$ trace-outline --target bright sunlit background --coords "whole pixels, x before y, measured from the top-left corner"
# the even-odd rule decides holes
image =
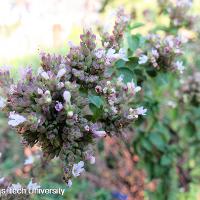
[[[97,11],[100,5],[98,0],[93,1],[93,0],[41,0],[0,0],[0,63],[5,65],[16,64],[10,61],[17,58],[19,59],[28,55],[32,55],[46,49],[55,49],[62,48],[67,45],[67,41],[76,37],[84,25],[91,24],[97,20]]]
[[[14,67],[29,63],[24,62],[23,58],[38,54],[38,52],[45,50],[61,51],[67,47],[67,41],[72,40],[76,42],[83,27],[88,26],[92,27],[97,23],[102,23],[99,12],[102,8],[102,4],[107,1],[103,0],[30,0],[0,0],[0,65],[12,65]],[[136,0],[132,1],[126,0],[111,0],[112,3],[106,7],[106,14],[109,18],[114,11],[115,8],[121,5],[126,7],[130,11],[136,10],[140,20],[142,13],[146,8],[152,8],[156,9],[156,0]],[[146,16],[150,21],[153,16],[148,12]],[[105,25],[109,25],[108,17],[107,20],[103,21]],[[199,7],[198,0],[196,0],[196,4],[195,8]],[[162,18],[157,20],[163,20]]]

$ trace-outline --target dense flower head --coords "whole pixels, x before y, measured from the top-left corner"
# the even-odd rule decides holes
[[[188,77],[187,78],[183,83],[180,89],[178,94],[179,94],[180,101],[185,103],[189,103],[190,104],[198,107],[200,104],[200,72],[193,72],[193,74]]]
[[[186,27],[190,28],[194,27],[194,26],[197,16],[192,16],[194,15],[189,14],[189,10],[191,9],[193,1],[191,0],[158,0],[158,3],[160,7],[166,8],[167,13],[168,12],[170,19],[170,23],[172,27],[180,28],[181,27]]]
[[[168,11],[170,16],[171,22],[172,25],[176,27],[187,26],[185,27],[190,27],[190,28],[194,26],[194,23],[195,17],[188,14],[188,13],[191,8],[192,4],[192,0],[176,0],[175,4],[170,4]]]
[[[10,73],[8,69],[1,68],[0,73],[0,78],[1,76],[0,83],[0,94],[3,93],[3,94],[7,94],[13,91],[11,90],[14,90],[13,81],[10,77]],[[5,99],[1,97],[1,104],[3,108],[3,102]]]
[[[0,105],[2,110],[7,113],[9,119],[8,123],[12,127],[22,136],[23,143],[32,146],[36,144],[40,145],[45,157],[50,160],[55,157],[59,157],[63,162],[64,177],[63,178],[68,186],[72,185],[71,178],[81,175],[84,171],[85,163],[95,164],[95,159],[93,149],[94,143],[100,138],[115,135],[120,136],[124,129],[128,128],[134,119],[141,115],[145,115],[146,109],[135,105],[134,101],[136,93],[142,89],[135,85],[133,81],[129,83],[124,83],[122,77],[115,77],[115,74],[108,71],[114,66],[115,61],[121,58],[125,58],[125,51],[113,49],[108,49],[104,47],[97,48],[96,41],[96,36],[89,30],[85,30],[81,37],[81,41],[79,46],[71,46],[69,53],[65,56],[41,53],[41,67],[35,76],[30,68],[24,70],[23,78],[15,84],[10,77],[8,72],[1,72],[0,80],[0,84],[5,90],[5,97],[0,97]]]
[[[116,49],[114,50],[119,50],[120,48],[120,43],[121,43],[123,38],[124,32],[129,22],[130,16],[126,15],[123,8],[119,8],[116,15],[116,19],[115,24],[113,28],[112,34],[110,34],[107,32],[103,32],[102,35],[103,38],[102,42],[104,47],[108,49],[111,48]]]
[[[181,37],[167,36],[164,38],[162,38],[158,35],[153,34],[149,34],[146,39],[146,44],[144,48],[145,49],[138,49],[137,55],[139,60],[138,59],[138,64],[142,65],[146,65],[153,66],[154,69],[163,70],[165,71],[170,70],[176,70],[182,73],[184,69],[183,62],[176,59],[182,55],[182,51],[181,49],[183,42]]]

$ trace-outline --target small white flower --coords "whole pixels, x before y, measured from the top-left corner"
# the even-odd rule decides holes
[[[137,109],[130,108],[129,111],[129,115],[126,117],[130,120],[131,120],[135,118],[139,118],[138,117]]]
[[[123,83],[123,79],[124,79],[122,75],[120,75],[117,79],[117,85],[122,85]]]
[[[95,164],[96,159],[95,158],[91,153],[92,152],[87,152],[86,155],[86,160],[89,160],[90,164]]]
[[[114,105],[114,101],[110,99],[108,101],[109,105],[113,106]]]
[[[105,50],[102,49],[98,49],[95,54],[97,58],[100,58],[98,59],[102,58],[105,54]]]
[[[57,85],[58,89],[60,89],[64,87],[64,83],[63,82],[59,82]]]
[[[175,48],[174,51],[175,53],[180,54],[181,52],[182,51],[178,48]]]
[[[24,165],[28,165],[33,164],[34,160],[34,157],[32,156],[30,156],[25,160]]]
[[[151,52],[154,57],[158,58],[159,57],[159,53],[158,53],[157,49],[152,49]]]
[[[72,112],[74,111],[68,111],[67,114],[68,117],[72,117],[74,113]]]
[[[129,111],[130,113],[134,113],[135,109],[131,108],[129,108]]]
[[[46,80],[50,79],[49,78],[49,74],[48,76],[47,72],[43,71],[43,73],[42,71],[40,75]]]
[[[51,103],[52,101],[51,92],[48,90],[47,89],[44,93],[46,103]]]
[[[109,50],[108,48],[107,54],[106,54],[108,59],[112,60],[115,59],[122,59],[126,61],[128,61],[128,58],[127,58],[125,50],[122,48],[120,49],[118,53],[116,53],[115,49],[110,48]]]
[[[135,93],[139,92],[141,89],[141,87],[140,86],[136,86],[135,89]]]
[[[180,23],[178,19],[174,19],[172,23],[176,26],[178,26]]]
[[[41,123],[41,119],[38,119],[37,123],[40,124]]]
[[[108,86],[112,85],[111,84],[111,81],[107,81],[106,84]]]
[[[116,107],[112,106],[111,109],[112,110],[115,115],[118,111]]]
[[[169,100],[167,103],[168,106],[174,108],[176,107],[176,103],[173,101]]]
[[[105,87],[104,86],[103,91],[104,94],[107,93],[108,89],[109,88]]]
[[[61,102],[57,101],[56,102],[55,108],[59,113],[63,108],[63,106]]]
[[[13,184],[6,189],[9,190],[13,190],[17,191],[22,189],[22,188],[21,184],[17,183],[18,184]]]
[[[67,69],[63,68],[59,70],[57,76],[55,77],[59,78],[63,77],[65,75],[66,71],[66,70]]]
[[[37,71],[37,75],[39,75],[44,71],[42,67],[39,67]]]
[[[30,190],[36,190],[40,188],[41,186],[39,184],[35,183],[32,182],[32,178],[31,180],[27,186],[27,189]]]
[[[46,90],[44,94],[45,96],[49,96],[51,94],[49,90]]]
[[[70,103],[71,99],[71,93],[68,91],[64,91],[63,95],[64,99],[66,102],[66,103]]]
[[[106,136],[106,132],[104,131],[98,131],[94,130],[93,133],[95,137],[101,138]]]
[[[43,94],[43,90],[39,88],[38,87],[37,91],[39,95],[42,95]]]
[[[125,16],[121,16],[123,17],[121,18],[123,21],[124,22],[128,22],[129,21],[129,17]]]
[[[146,108],[145,110],[143,106],[136,109],[138,115],[146,115],[147,110]]]
[[[145,64],[148,60],[148,56],[145,55],[141,55],[139,58],[138,64]]]
[[[107,47],[108,47],[109,43],[110,42],[104,42],[104,46]]]
[[[125,61],[128,61],[129,59],[127,57],[125,49],[121,48],[118,53],[119,57],[120,58]]]
[[[4,98],[0,97],[0,109],[3,109],[6,105],[6,100]]]
[[[181,61],[176,61],[175,66],[178,71],[182,74],[185,68],[185,66],[183,66],[183,62]]]
[[[139,116],[135,116],[135,117],[131,114],[127,116],[127,119],[131,120],[138,117]]]
[[[96,160],[94,156],[90,156],[89,160],[90,162],[90,164],[95,164]]]
[[[87,125],[84,127],[85,131],[89,132],[90,131],[90,127]]]
[[[73,176],[76,177],[80,176],[80,175],[84,170],[84,163],[85,162],[81,161],[78,163],[73,165],[72,172]]]
[[[169,37],[166,37],[165,42],[170,48],[173,48],[174,46],[174,42],[172,37],[171,36],[167,36]]]
[[[14,127],[19,125],[20,124],[25,122],[26,120],[26,118],[18,114],[15,114],[15,112],[10,112],[8,124]]]
[[[105,65],[109,65],[108,66],[112,63],[112,59],[108,58],[106,58],[105,63]]]
[[[112,88],[110,89],[111,93],[116,93],[116,92],[115,88]]]
[[[111,49],[108,49],[106,56],[107,54],[107,57],[111,59],[116,58],[115,49],[109,48]]]
[[[67,182],[67,187],[71,188],[70,187],[72,186],[72,182],[70,178]]]
[[[2,184],[4,182],[5,178],[6,177],[2,177],[1,179],[0,177],[0,184]]]
[[[12,84],[10,87],[9,92],[10,94],[14,94],[16,90],[16,85]]]
[[[136,86],[133,81],[132,79],[132,81],[127,83],[127,88],[129,93],[130,92],[132,94],[134,94],[140,91],[141,89],[141,87],[140,86]]]

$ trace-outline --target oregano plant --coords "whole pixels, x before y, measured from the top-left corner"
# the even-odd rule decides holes
[[[97,47],[96,37],[91,30],[85,30],[80,37],[81,41],[79,46],[71,46],[66,56],[56,55],[41,53],[41,66],[36,74],[33,73],[31,68],[25,68],[21,79],[16,84],[11,77],[9,71],[4,70],[0,72],[0,85],[3,90],[3,95],[0,100],[0,108],[8,115],[8,123],[22,138],[22,144],[32,146],[38,144],[41,148],[45,157],[49,160],[58,157],[63,161],[64,180],[70,188],[72,184],[72,178],[77,177],[83,172],[87,161],[93,165],[95,162],[95,156],[93,147],[95,142],[100,138],[115,135],[122,138],[122,134],[139,115],[145,115],[147,110],[140,105],[134,103],[136,93],[142,90],[132,81],[128,82],[124,82],[122,77],[116,75],[113,69],[115,62],[119,59],[127,59],[125,51],[119,48],[125,27],[128,22],[128,17],[120,10],[117,16],[117,20],[113,34],[103,41],[103,47]]]

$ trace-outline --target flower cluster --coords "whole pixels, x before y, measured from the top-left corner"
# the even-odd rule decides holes
[[[190,28],[194,26],[195,19],[196,17],[189,14],[189,10],[191,9],[192,4],[192,0],[178,0],[174,1],[166,0],[158,0],[159,6],[162,7],[167,8],[167,11],[169,15],[170,19],[170,23],[172,27],[176,27],[179,28],[184,26]]]
[[[195,72],[187,78],[183,83],[180,89],[179,94],[179,95],[181,102],[187,103],[191,104],[195,106],[199,106],[200,104],[200,72]]]
[[[146,40],[146,44],[143,50],[139,49],[138,48],[137,54],[139,58],[138,64],[142,65],[146,65],[153,66],[153,68],[162,70],[166,71],[167,70],[178,70],[182,74],[184,69],[183,62],[178,60],[177,59],[178,56],[182,55],[181,47],[183,43],[183,42],[182,38],[178,37],[170,36],[166,36],[165,38],[161,38],[159,35],[151,34],[147,36]]]
[[[137,86],[132,82],[128,83],[124,83],[122,77],[117,78],[110,71],[116,60],[124,57],[125,54],[112,49],[100,48],[96,48],[96,37],[90,30],[86,30],[81,36],[80,46],[72,46],[65,57],[41,53],[41,68],[39,68],[37,75],[33,74],[30,68],[26,68],[21,80],[15,84],[9,76],[9,72],[2,72],[0,78],[0,84],[5,90],[5,97],[0,99],[0,104],[1,108],[8,116],[8,124],[16,130],[23,138],[22,143],[31,146],[37,144],[41,147],[45,157],[50,160],[55,157],[59,157],[63,162],[64,176],[63,178],[69,187],[73,184],[70,178],[79,176],[84,170],[85,160],[94,165],[95,159],[93,149],[93,145],[97,139],[110,135],[119,135],[125,129],[140,115],[145,115],[147,110],[142,107],[137,107],[134,103],[135,95],[141,88]]]
[[[116,49],[114,50],[119,50],[120,48],[120,44],[123,38],[124,32],[128,24],[130,18],[129,16],[125,14],[124,9],[120,8],[117,13],[116,18],[115,24],[113,28],[112,34],[107,33],[109,32],[104,32],[102,35],[103,39],[102,42],[104,47],[108,49],[111,48]]]

